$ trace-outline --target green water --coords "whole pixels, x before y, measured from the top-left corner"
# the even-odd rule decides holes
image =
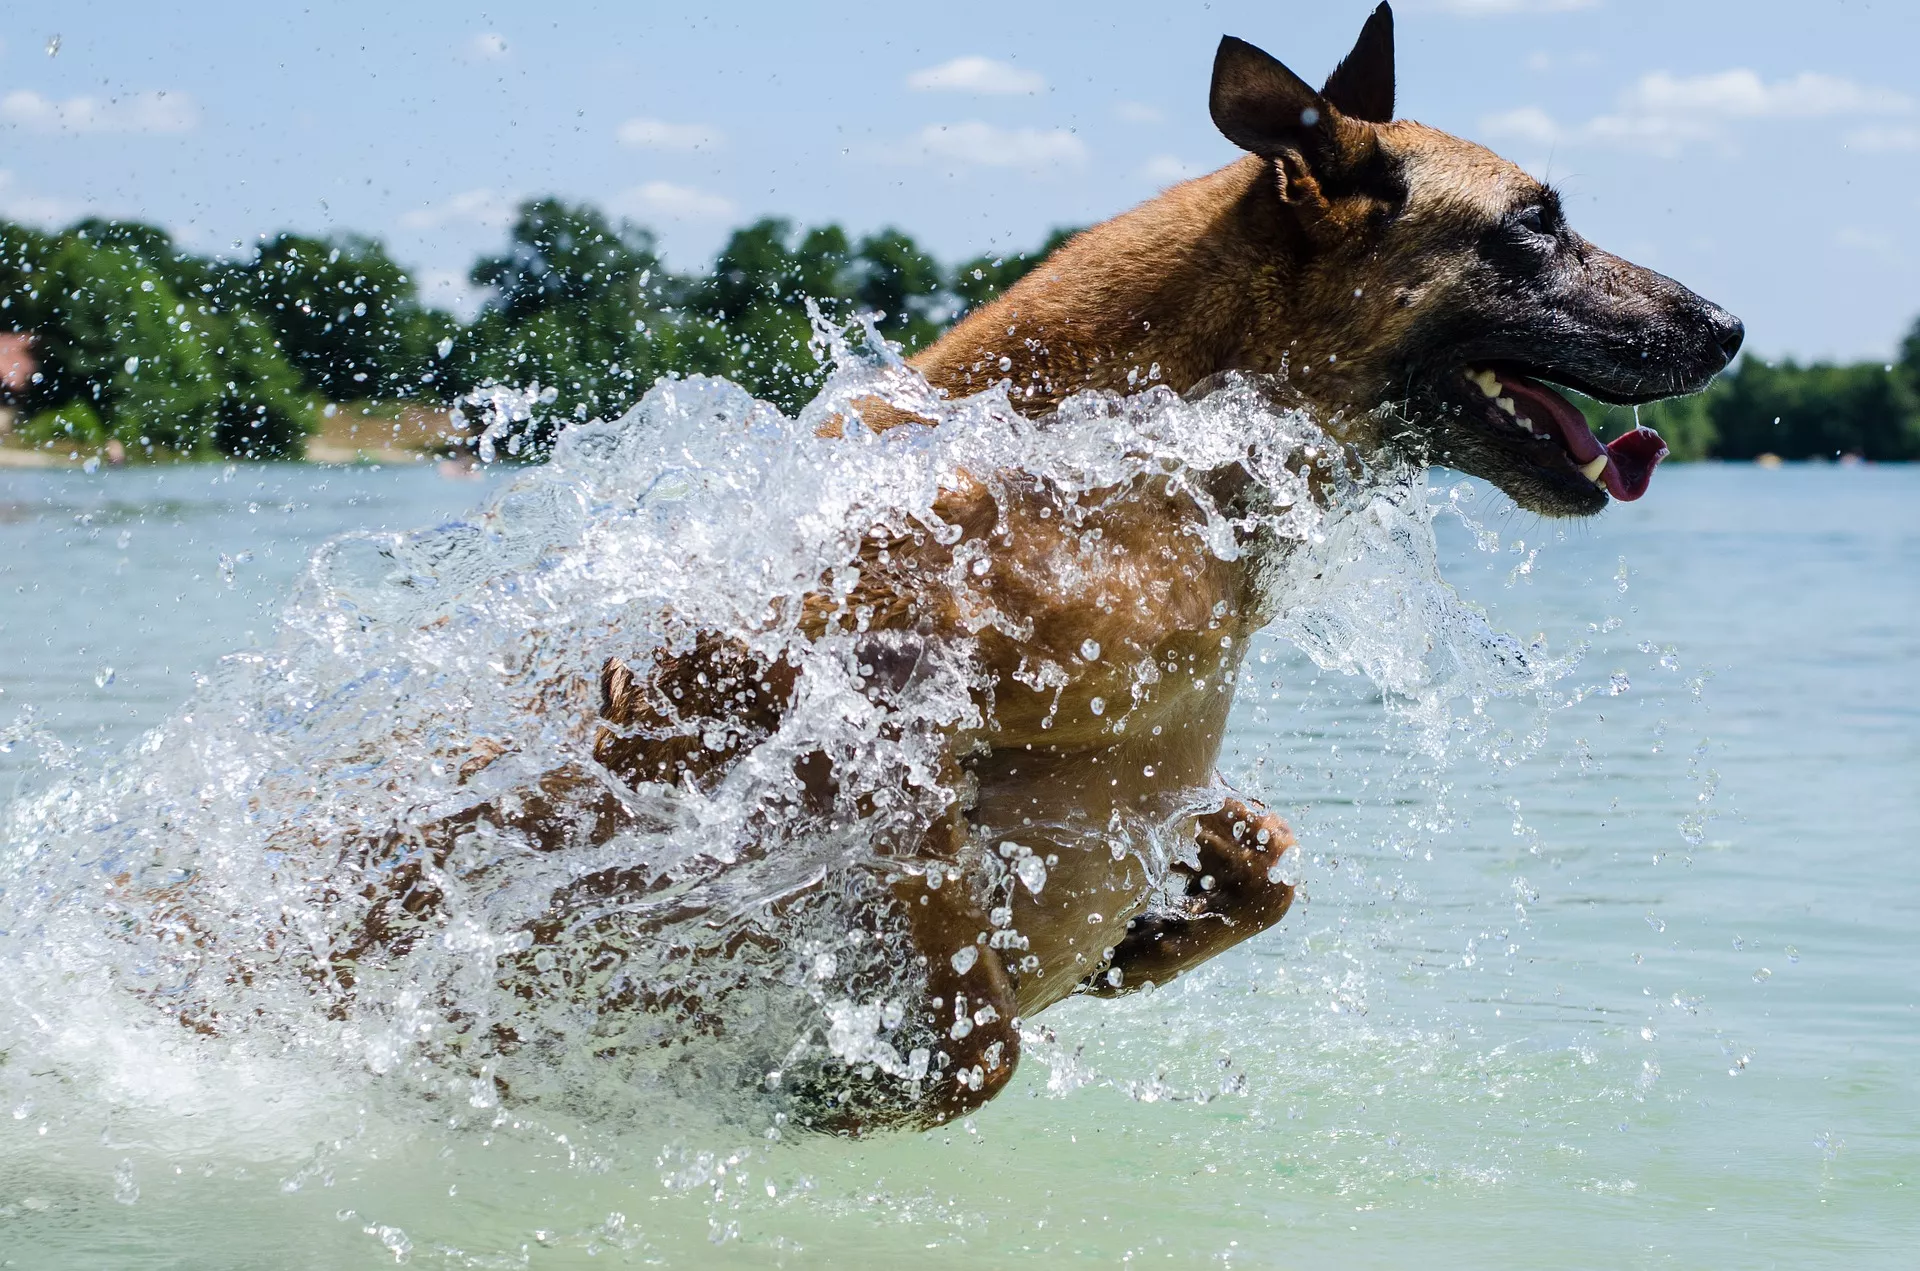
[[[1897,468],[1665,468],[1648,499],[1569,528],[1508,515],[1491,494],[1471,501],[1502,539],[1489,553],[1451,520],[1441,524],[1448,577],[1508,630],[1592,647],[1567,684],[1591,694],[1550,718],[1536,752],[1510,763],[1537,721],[1505,704],[1517,735],[1493,757],[1464,744],[1437,767],[1383,748],[1382,707],[1364,685],[1320,675],[1278,646],[1242,695],[1229,766],[1281,801],[1311,855],[1305,899],[1277,930],[1154,996],[1057,1007],[1010,1093],[962,1126],[875,1143],[781,1142],[687,1122],[622,1137],[584,1126],[446,1117],[387,1120],[377,1100],[284,1112],[327,1127],[292,1155],[281,1138],[238,1139],[216,1115],[131,1118],[85,1091],[63,1110],[0,1108],[0,1266],[252,1267],[677,1265],[1690,1266],[1908,1266],[1920,1241],[1920,991],[1920,875],[1908,856],[1920,834],[1920,470]],[[189,468],[166,471],[0,475],[0,728],[27,705],[68,742],[110,750],[183,705],[196,672],[263,633],[312,545],[343,528],[422,525],[472,504],[479,491],[423,472]],[[0,757],[1,793],[27,769],[19,748]]]

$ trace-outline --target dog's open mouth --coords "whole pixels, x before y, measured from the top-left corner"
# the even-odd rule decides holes
[[[1664,442],[1654,430],[1639,425],[1608,444],[1601,443],[1578,408],[1551,387],[1513,369],[1502,367],[1470,367],[1465,373],[1468,395],[1499,438],[1509,442],[1530,462],[1544,468],[1567,465],[1615,499],[1625,502],[1639,499],[1647,491],[1655,467],[1669,452]]]

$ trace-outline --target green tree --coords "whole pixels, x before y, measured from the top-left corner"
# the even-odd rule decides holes
[[[931,343],[941,333],[946,313],[941,301],[946,280],[939,264],[902,232],[889,228],[861,239],[851,263],[851,297],[860,310],[881,314],[876,329],[910,354]]]
[[[177,253],[163,231],[144,225],[88,221],[54,237],[10,234],[4,311],[14,329],[35,331],[42,376],[28,403],[35,422],[61,431],[44,439],[96,443],[115,436],[129,448],[206,455],[221,452],[265,457],[298,453],[310,420],[294,374],[256,318],[220,310],[212,295],[211,264]]]
[[[1908,386],[1916,395],[1920,395],[1920,319],[1917,319],[1903,341],[1897,368],[1903,376]]]
[[[522,204],[505,254],[480,260],[471,273],[473,282],[494,292],[479,318],[457,341],[447,366],[456,384],[490,381],[526,386],[536,383],[557,391],[552,413],[528,438],[536,450],[549,442],[556,420],[616,415],[632,404],[657,377],[689,360],[681,337],[665,313],[665,302],[682,288],[661,266],[650,233],[629,223],[614,224],[595,209],[544,199]]]
[[[1879,461],[1920,459],[1920,407],[1905,376],[1880,364],[1798,366],[1790,360],[1773,365],[1748,357],[1708,403],[1717,437],[1716,454],[1725,458],[1751,458],[1767,451],[1789,459],[1834,458],[1848,453]]]
[[[688,329],[689,352],[699,355],[695,369],[728,375],[756,395],[794,413],[817,393],[826,374],[811,349],[812,329],[805,305],[812,298],[832,319],[846,318],[855,299],[854,253],[843,230],[832,225],[812,229],[795,241],[792,223],[769,217],[735,232],[718,257],[712,274],[689,292],[687,308],[694,321]]]
[[[284,232],[261,246],[253,263],[235,271],[234,287],[243,303],[267,319],[285,354],[307,388],[334,401],[415,396],[435,383],[436,344],[454,328],[451,318],[421,306],[417,285],[377,241],[352,235],[321,240]]]

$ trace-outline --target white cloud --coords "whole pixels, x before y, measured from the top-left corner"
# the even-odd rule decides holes
[[[1768,83],[1752,70],[1743,68],[1689,77],[1677,77],[1661,71],[1646,75],[1623,95],[1622,108],[1630,116],[1664,116],[1683,114],[1731,119],[1768,118],[1813,118],[1840,114],[1899,113],[1912,109],[1913,99],[1895,91],[1864,86],[1842,78],[1806,71],[1790,79]]]
[[[1856,226],[1843,226],[1834,235],[1834,242],[1841,247],[1867,254],[1892,263],[1905,263],[1906,256],[1899,241],[1891,234],[1863,229]]]
[[[52,226],[71,222],[93,210],[93,205],[83,201],[36,194],[19,189],[13,172],[0,169],[0,217],[13,221]]]
[[[1567,12],[1598,7],[1601,0],[1436,0],[1430,7],[1459,16],[1476,17],[1537,13]]]
[[[1114,106],[1114,115],[1126,122],[1147,124],[1163,122],[1164,115],[1158,108],[1144,103],[1129,101],[1121,101]]]
[[[491,188],[481,188],[458,193],[438,203],[404,213],[399,218],[400,225],[413,229],[434,229],[457,224],[476,225],[487,228],[502,228],[514,219],[519,199],[517,195]]]
[[[1481,122],[1481,130],[1489,136],[1509,138],[1539,144],[1552,144],[1561,138],[1562,130],[1548,114],[1539,107],[1528,106],[1486,117]]]
[[[929,124],[907,141],[881,152],[881,157],[905,163],[944,162],[961,167],[1017,168],[1031,171],[1080,166],[1088,160],[1087,147],[1073,133],[1063,129],[1043,130],[1029,128],[1005,129],[976,120],[949,124]]]
[[[495,61],[503,59],[509,54],[509,46],[504,36],[497,32],[481,32],[470,37],[462,46],[463,52],[470,58],[478,60]]]
[[[1873,152],[1920,151],[1920,127],[1910,126],[1873,126],[1855,130],[1844,136],[1845,144],[1852,148]]]
[[[466,273],[458,270],[440,269],[428,269],[414,272],[421,298],[426,304],[451,311],[463,321],[469,321],[474,317],[489,294],[487,289],[474,287]]]
[[[1018,95],[1035,94],[1046,90],[1045,79],[1038,73],[980,56],[972,55],[959,57],[938,66],[922,69],[909,75],[906,82],[909,88],[920,91],[952,91],[983,95]]]
[[[663,181],[652,181],[623,192],[611,202],[617,211],[636,218],[681,221],[719,221],[737,216],[737,205],[723,196]]]
[[[1760,120],[1808,120],[1838,116],[1900,115],[1912,111],[1915,103],[1908,95],[1814,72],[1769,82],[1750,69],[1736,69],[1685,77],[1659,72],[1648,73],[1621,94],[1617,109],[1576,126],[1563,126],[1538,107],[1524,107],[1484,118],[1481,126],[1491,136],[1504,136],[1538,144],[1583,142],[1617,146],[1672,158],[1694,144],[1731,145],[1730,124]],[[1890,139],[1901,130],[1862,130],[1873,133],[1868,142]]]
[[[1159,185],[1168,185],[1180,182],[1203,174],[1207,169],[1187,162],[1175,156],[1163,154],[1152,157],[1145,161],[1135,174],[1143,180]]]
[[[32,90],[17,89],[0,98],[0,122],[40,134],[152,135],[186,133],[199,124],[199,112],[193,100],[184,93],[150,92],[103,98],[82,95],[57,101]]]
[[[717,149],[725,143],[724,134],[716,128],[699,124],[676,124],[649,118],[633,118],[621,123],[616,131],[617,140],[623,145],[642,149],[684,151]]]

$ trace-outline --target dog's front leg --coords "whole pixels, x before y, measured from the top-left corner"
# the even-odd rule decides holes
[[[1082,991],[1098,996],[1120,996],[1153,984],[1163,984],[1281,920],[1292,902],[1294,887],[1277,876],[1278,860],[1296,842],[1290,829],[1276,813],[1233,797],[1217,811],[1196,819],[1197,867],[1174,866],[1186,892],[1169,910],[1151,910],[1134,918],[1105,966],[1082,982]]]
[[[796,1111],[801,1124],[817,1131],[857,1136],[885,1130],[931,1128],[973,1112],[994,1097],[1012,1078],[1019,1059],[1016,989],[998,951],[985,940],[993,928],[961,863],[968,825],[957,804],[909,845],[898,867],[888,869],[882,903],[895,917],[885,924],[903,938],[895,948],[894,968],[916,983],[904,1004],[907,1016],[891,1035],[895,1046],[924,1055],[923,1075],[909,1084],[892,1079],[851,1082],[844,1075],[830,1079]]]
[[[976,1110],[996,1095],[1012,1077],[1019,1057],[1015,991],[1000,954],[982,939],[991,929],[964,879],[950,875],[938,889],[928,887],[924,876],[914,876],[895,885],[894,895],[907,911],[915,955],[926,958],[927,996],[921,1007],[938,1046],[928,1094],[911,1119],[923,1127],[941,1124]]]

